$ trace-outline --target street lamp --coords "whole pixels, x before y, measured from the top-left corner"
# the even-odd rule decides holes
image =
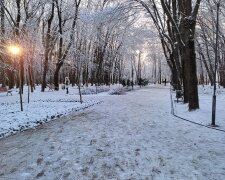
[[[10,53],[14,56],[15,59],[17,55],[18,57],[21,53],[21,49],[20,47],[16,45],[11,45],[13,46],[9,46],[8,49]],[[19,68],[19,88],[20,102],[21,111],[23,111],[22,95],[22,88],[21,73]]]
[[[132,87],[132,91],[134,89],[133,85],[134,87],[134,66],[133,57],[131,60],[131,71],[132,81],[131,83]]]
[[[140,85],[141,88],[141,51],[138,50],[136,51],[138,55],[138,82]]]
[[[15,46],[9,46],[9,51],[14,55],[18,55],[20,52],[21,51],[19,47],[14,45]]]
[[[211,125],[214,126],[216,126],[215,122],[216,116],[216,74],[218,63],[218,38],[219,34],[218,36],[219,32],[219,15],[220,1],[222,0],[219,0],[219,2],[217,2],[217,15],[216,30],[216,44],[215,57],[214,78],[213,77],[214,81],[214,86],[213,95],[212,110],[212,121]]]

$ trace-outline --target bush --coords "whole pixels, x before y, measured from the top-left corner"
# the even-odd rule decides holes
[[[138,83],[139,84],[137,85],[144,86],[148,85],[149,81],[148,79],[140,79]]]
[[[122,89],[114,89],[109,91],[109,95],[124,95],[125,93],[126,92]]]

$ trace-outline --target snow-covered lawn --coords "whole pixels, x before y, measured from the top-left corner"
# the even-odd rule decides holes
[[[8,135],[17,133],[18,131],[22,131],[28,129],[33,128],[49,121],[79,110],[84,109],[100,102],[100,101],[95,98],[89,100],[84,98],[84,101],[81,105],[80,101],[77,88],[71,88],[68,95],[65,90],[55,91],[51,91],[41,92],[39,87],[37,87],[34,93],[30,93],[30,103],[28,104],[28,100],[27,86],[23,96],[23,106],[24,110],[22,113],[20,110],[19,96],[17,90],[13,90],[13,96],[6,96],[6,93],[0,93],[0,113],[1,111],[0,118],[0,138],[4,137]]]
[[[20,107],[18,89],[12,91],[13,96],[9,95],[7,97],[6,93],[0,93],[0,139],[6,136],[14,134],[28,129],[33,128],[42,124],[66,115],[75,111],[87,108],[96,104],[100,103],[98,96],[102,96],[110,94],[114,92],[120,92],[124,90],[121,85],[114,85],[110,86],[101,86],[96,88],[95,86],[84,87],[80,88],[83,95],[83,104],[80,103],[78,88],[76,87],[69,87],[69,94],[66,94],[66,90],[52,91],[48,91],[47,87],[45,92],[41,92],[40,86],[37,86],[35,92],[30,94],[30,101],[28,105],[28,90],[25,86],[23,97],[23,112],[20,111]]]
[[[79,111],[42,125],[41,127],[34,130],[29,130],[14,136],[6,138],[0,140],[0,179],[50,179],[65,179],[88,180],[92,179],[101,180],[115,179],[122,180],[171,180],[221,180],[225,179],[225,145],[224,141],[225,137],[225,133],[193,124],[179,119],[171,115],[171,108],[169,87],[157,85],[145,87],[140,90],[129,92],[125,95],[117,96],[113,96],[106,93],[99,95],[91,95],[83,97],[86,100],[94,99],[103,102],[83,111]],[[192,118],[195,112],[186,112],[186,105],[177,104],[177,110],[183,111],[187,117]],[[201,96],[209,99],[212,95],[202,93]],[[223,116],[223,111],[218,111],[218,115]],[[72,94],[69,100],[76,99]]]
[[[199,110],[191,112],[188,111],[188,109],[187,105],[185,105],[179,102],[179,103],[174,102],[174,106],[175,114],[179,116],[198,123],[205,125],[209,125],[211,124],[212,114],[212,103],[213,87],[211,86],[199,86],[199,92],[200,108]],[[218,128],[225,130],[225,113],[224,109],[225,105],[225,89],[223,88],[218,88],[217,91],[217,95],[216,114],[216,123],[219,127]],[[175,100],[175,93],[173,93],[173,96]]]

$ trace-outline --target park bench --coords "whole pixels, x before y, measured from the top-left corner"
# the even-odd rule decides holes
[[[183,95],[184,95],[182,90],[176,90],[176,95],[177,101],[178,103],[178,99],[182,99],[183,101]]]
[[[7,93],[7,97],[9,93],[10,94],[11,94],[12,97],[12,90],[10,89],[5,88],[7,87],[0,87],[0,93],[8,92]]]

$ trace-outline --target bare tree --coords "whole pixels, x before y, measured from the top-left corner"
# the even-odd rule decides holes
[[[79,9],[81,2],[81,0],[74,0],[75,7],[74,8],[74,16],[73,18],[71,30],[68,44],[67,45],[63,45],[66,47],[64,52],[62,52],[63,40],[62,31],[63,26],[62,17],[62,13],[59,7],[58,1],[56,1],[57,3],[57,8],[59,24],[59,31],[60,35],[59,42],[60,40],[59,46],[58,61],[56,65],[56,69],[54,75],[54,80],[55,90],[58,90],[59,88],[59,72],[65,60],[68,55],[70,49],[74,40],[74,37],[75,29],[78,17]]]
[[[195,32],[197,15],[201,0],[197,0],[194,5],[192,1],[175,0],[171,1],[163,0],[160,1],[160,5],[153,0],[147,2],[140,0],[134,0],[139,3],[146,9],[153,21],[159,33],[166,58],[171,69],[172,73],[179,77],[180,73],[183,82],[184,90],[184,102],[189,104],[189,111],[194,110],[199,108],[198,90],[197,71],[196,65],[195,44]],[[163,10],[163,13],[159,12],[159,6],[161,6]]]

